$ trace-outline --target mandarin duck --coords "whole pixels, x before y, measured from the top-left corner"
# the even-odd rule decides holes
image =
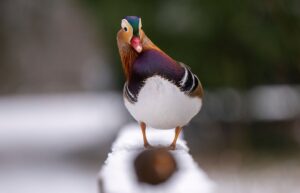
[[[150,127],[158,129],[170,129],[175,128],[175,133],[174,138],[169,148],[173,150],[176,148],[176,142],[179,135],[182,130],[183,126],[187,125],[194,116],[200,111],[202,104],[203,90],[200,81],[196,75],[192,73],[191,69],[186,65],[173,59],[156,46],[146,35],[142,29],[142,25],[141,18],[136,16],[126,16],[121,22],[121,28],[117,34],[117,43],[126,81],[124,85],[123,94],[124,102],[127,109],[133,117],[139,124],[142,132],[144,145],[145,148],[151,147],[146,136],[146,127]]]

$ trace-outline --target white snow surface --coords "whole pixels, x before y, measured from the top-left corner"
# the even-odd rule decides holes
[[[127,118],[125,112],[120,95],[117,93],[89,93],[85,94],[77,93],[69,93],[70,94],[36,95],[4,96],[0,97],[0,153],[19,152],[67,152],[73,150],[77,150],[84,147],[88,147],[92,144],[104,142],[103,144],[108,141],[106,139],[113,136],[117,131],[121,124],[125,122]]]
[[[202,169],[196,163],[188,152],[189,150],[185,141],[182,137],[178,139],[176,151],[170,151],[176,160],[178,167],[178,169],[168,181],[159,185],[150,185],[138,182],[135,174],[133,165],[135,157],[144,150],[141,132],[137,124],[130,124],[121,130],[117,139],[112,146],[112,152],[108,154],[108,157],[99,174],[99,179],[104,190],[104,193],[164,193],[168,192],[177,193],[210,193],[214,191],[214,183],[210,180]],[[149,128],[147,130],[147,137],[151,145],[158,146],[166,146],[171,143],[174,135],[174,130],[158,130]]]
[[[87,169],[79,164],[67,162],[63,162],[59,161],[55,163],[45,161],[43,163],[34,161],[31,163],[29,162],[23,163],[23,165],[12,163],[0,164],[0,192],[3,193],[97,193],[96,176],[95,172]]]
[[[102,151],[106,144],[110,142],[119,129],[122,124],[127,121],[126,113],[120,93],[107,92],[97,93],[65,93],[34,95],[22,95],[0,96],[0,193],[97,193],[97,167],[98,163],[93,161],[94,158],[85,157],[84,155],[90,155],[93,151],[96,155]]]

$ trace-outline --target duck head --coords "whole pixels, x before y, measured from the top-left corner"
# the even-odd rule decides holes
[[[144,33],[142,29],[141,30],[142,26],[141,18],[137,16],[126,16],[121,22],[121,28],[118,33],[117,35],[117,39],[119,47],[122,46],[127,47],[129,46],[134,49],[137,53],[141,53],[143,49],[143,43],[142,45]]]

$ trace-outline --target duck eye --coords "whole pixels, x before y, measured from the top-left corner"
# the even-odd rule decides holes
[[[122,28],[125,29],[123,30],[127,32],[127,27]]]

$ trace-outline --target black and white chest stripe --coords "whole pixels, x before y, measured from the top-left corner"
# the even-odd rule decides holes
[[[197,76],[191,72],[190,68],[182,63],[180,63],[185,70],[185,72],[183,77],[179,83],[179,86],[182,91],[188,94],[192,93],[198,86],[199,84],[199,80]]]
[[[126,98],[129,102],[133,103],[137,102],[137,95],[134,95],[130,90],[128,87],[128,82],[125,82],[124,88],[123,89],[123,93]]]

